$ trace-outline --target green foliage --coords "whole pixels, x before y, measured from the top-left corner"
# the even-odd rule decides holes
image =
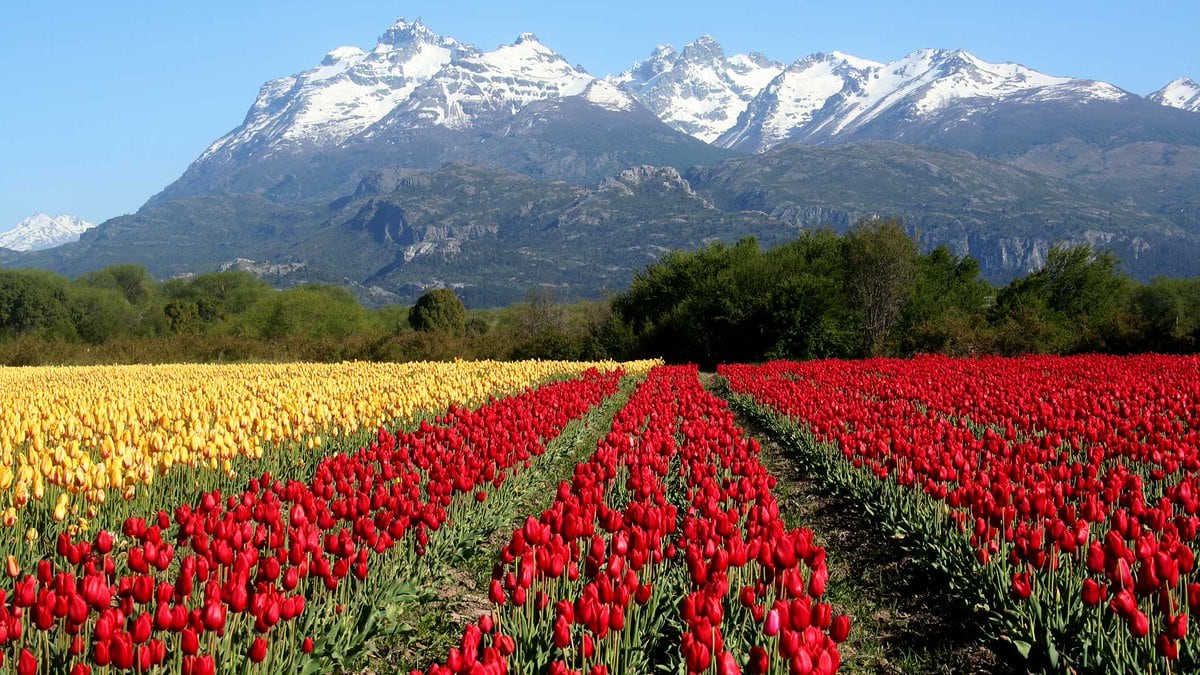
[[[941,352],[954,355],[1146,351],[1192,352],[1200,343],[1200,280],[1160,280],[1140,287],[1121,270],[1112,252],[1096,252],[1086,245],[1051,247],[1043,267],[997,290],[981,278],[978,261],[940,246],[922,255],[899,222],[875,219],[862,222],[841,238],[830,231],[806,232],[790,243],[763,252],[752,239],[731,247],[717,243],[693,253],[673,252],[637,275],[628,290],[612,299],[614,317],[604,331],[623,356],[661,356],[670,361],[690,361],[705,364],[785,358],[799,359]]]
[[[198,320],[210,323],[245,312],[272,293],[272,288],[268,283],[245,271],[228,271],[201,275],[188,279],[174,279],[163,283],[163,292],[170,299],[194,303]]]
[[[261,300],[248,310],[240,320],[247,334],[266,340],[278,340],[290,337],[343,339],[363,333],[368,326],[368,316],[366,311],[345,288],[327,285],[307,285],[272,293]]]
[[[101,344],[121,335],[126,335],[136,323],[136,313],[124,294],[115,289],[77,283],[70,288],[68,301],[71,320],[79,338],[90,344]]]
[[[409,320],[410,308],[402,305],[391,304],[370,312],[370,321],[381,332],[397,334],[411,330],[411,325]]]
[[[993,289],[981,279],[978,262],[970,256],[955,256],[946,246],[939,246],[918,259],[914,285],[896,328],[896,348],[901,353],[945,353],[957,356],[967,356],[989,351],[992,341],[986,322],[986,312]]]
[[[50,337],[74,338],[74,332],[68,307],[68,286],[66,280],[52,273],[38,270],[0,270],[0,336],[13,337],[37,333]]]
[[[427,292],[420,297],[409,313],[409,322],[414,329],[420,331],[440,331],[455,335],[462,335],[465,331],[468,311],[452,289],[438,288]]]
[[[1150,351],[1162,353],[1191,353],[1200,349],[1200,279],[1184,279],[1156,278],[1150,284],[1135,288],[1131,293],[1129,307],[1129,321],[1136,328],[1126,346],[1129,351]]]
[[[192,333],[198,331],[200,324],[200,315],[197,303],[182,299],[173,299],[166,303],[163,309],[164,315],[168,322],[170,333]]]
[[[959,355],[1081,352],[1085,351],[1190,353],[1200,349],[1200,279],[1159,278],[1142,286],[1123,273],[1111,252],[1098,252],[1086,245],[1052,247],[1043,267],[998,289],[981,278],[978,261],[941,246],[921,255],[899,221],[869,220],[840,236],[830,229],[806,231],[783,245],[764,249],[751,237],[732,245],[717,242],[692,252],[673,251],[635,275],[628,289],[607,301],[559,302],[551,285],[538,284],[519,302],[505,308],[467,311],[455,292],[444,288],[425,293],[412,308],[396,304],[368,311],[343,287],[310,284],[280,291],[247,272],[228,271],[156,283],[136,264],[110,267],[71,282],[46,271],[0,270],[0,364],[79,363],[150,363],[176,361],[275,360],[447,360],[457,358],[627,359],[648,356],[706,365],[774,359],[853,358],[874,354],[904,355],[937,352]]]
[[[77,284],[98,289],[112,290],[122,295],[130,305],[144,305],[157,294],[158,288],[153,278],[143,266],[131,264],[123,264],[108,267],[82,276],[77,280]]]
[[[614,315],[627,325],[637,341],[636,354],[659,354],[672,361],[692,361],[708,365],[722,361],[750,361],[770,357],[847,357],[859,354],[860,320],[845,300],[843,289],[846,267],[841,239],[831,231],[806,232],[792,242],[764,252],[752,238],[731,247],[717,243],[694,253],[672,253],[636,276],[629,290],[613,298]]]
[[[1015,280],[998,293],[990,318],[998,330],[998,348],[1001,353],[1070,353],[1088,351],[1113,351],[1122,348],[1122,321],[1129,305],[1134,284],[1119,268],[1119,262],[1111,252],[1095,252],[1087,243],[1071,247],[1056,245],[1050,249],[1043,267],[1023,278]]]
[[[861,314],[865,351],[872,356],[882,355],[891,330],[911,297],[918,264],[916,244],[897,220],[869,219],[861,222],[849,231],[844,238],[846,269],[846,287],[852,306]]]

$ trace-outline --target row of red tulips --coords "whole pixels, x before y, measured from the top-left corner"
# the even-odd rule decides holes
[[[810,444],[836,447],[830,479],[867,493],[879,488],[862,483],[864,476],[904,495],[894,500],[902,512],[892,515],[908,529],[919,529],[947,558],[967,549],[975,560],[961,572],[995,610],[995,628],[1039,668],[1172,670],[1196,668],[1196,655],[1187,642],[1189,613],[1200,610],[1200,583],[1193,579],[1200,493],[1196,472],[1200,465],[1195,424],[1200,413],[1200,359],[1151,356],[1133,358],[1099,357],[956,360],[934,357],[903,361],[785,363],[721,368],[733,390],[805,427],[812,435]]]
[[[758,461],[758,444],[744,437],[725,404],[702,389],[694,367],[656,367],[614,419],[612,431],[601,439],[592,458],[577,465],[571,480],[560,485],[553,506],[524,522],[501,551],[489,594],[495,608],[466,629],[458,647],[426,671],[430,675],[461,673],[644,673],[658,667],[691,673],[834,673],[840,664],[837,643],[847,638],[850,621],[821,600],[828,575],[823,549],[814,544],[809,530],[787,530],[771,492],[774,480]]]
[[[463,498],[479,500],[530,463],[567,424],[616,391],[621,374],[590,371],[579,379],[551,384],[471,410],[456,409],[411,433],[379,432],[375,443],[354,453],[331,456],[320,463],[309,483],[262,476],[237,495],[204,494],[195,503],[125,521],[121,533],[100,532],[89,542],[60,535],[55,553],[40,562],[33,574],[25,574],[10,560],[11,590],[0,590],[0,665],[9,664],[21,673],[175,670],[186,675],[245,670],[268,672],[328,671],[330,665],[321,658],[343,648],[329,638],[336,630],[353,640],[354,612],[367,609],[362,594],[368,582],[387,583],[406,562],[422,555],[431,533],[444,526],[451,501]]]

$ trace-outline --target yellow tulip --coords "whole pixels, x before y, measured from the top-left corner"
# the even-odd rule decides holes
[[[45,498],[47,486],[56,486],[68,494],[80,493],[91,515],[111,488],[130,500],[138,487],[179,468],[220,470],[232,477],[235,458],[260,459],[266,445],[285,443],[314,450],[330,439],[342,438],[386,424],[402,423],[423,412],[443,410],[449,405],[475,406],[494,396],[520,391],[548,378],[578,374],[589,367],[607,371],[621,366],[631,373],[643,373],[658,362],[647,361],[630,363],[526,361],[509,363],[456,361],[452,363],[389,363],[186,365],[46,368],[0,368],[0,493],[10,492],[12,506],[4,513],[6,524],[16,523],[16,511]],[[64,507],[55,504],[54,517],[61,521],[71,509],[69,496]]]

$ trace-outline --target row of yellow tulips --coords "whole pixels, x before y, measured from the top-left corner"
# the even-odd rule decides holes
[[[54,499],[53,520],[95,514],[99,505],[115,494],[130,499],[138,489],[178,465],[230,472],[232,459],[261,457],[265,445],[321,445],[323,438],[351,435],[409,419],[422,412],[443,410],[451,405],[478,405],[490,395],[515,391],[551,378],[576,375],[589,368],[608,370],[620,365],[612,362],[457,362],[449,363],[390,363],[187,365],[38,368],[0,368],[0,523],[16,525],[18,512],[33,500]],[[652,362],[619,364],[632,373],[648,370]]]

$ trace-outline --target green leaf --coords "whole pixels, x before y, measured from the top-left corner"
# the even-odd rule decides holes
[[[1013,639],[1012,643],[1019,653],[1021,654],[1022,658],[1028,659],[1028,658],[1033,646],[1031,643],[1021,640],[1017,640]]]

